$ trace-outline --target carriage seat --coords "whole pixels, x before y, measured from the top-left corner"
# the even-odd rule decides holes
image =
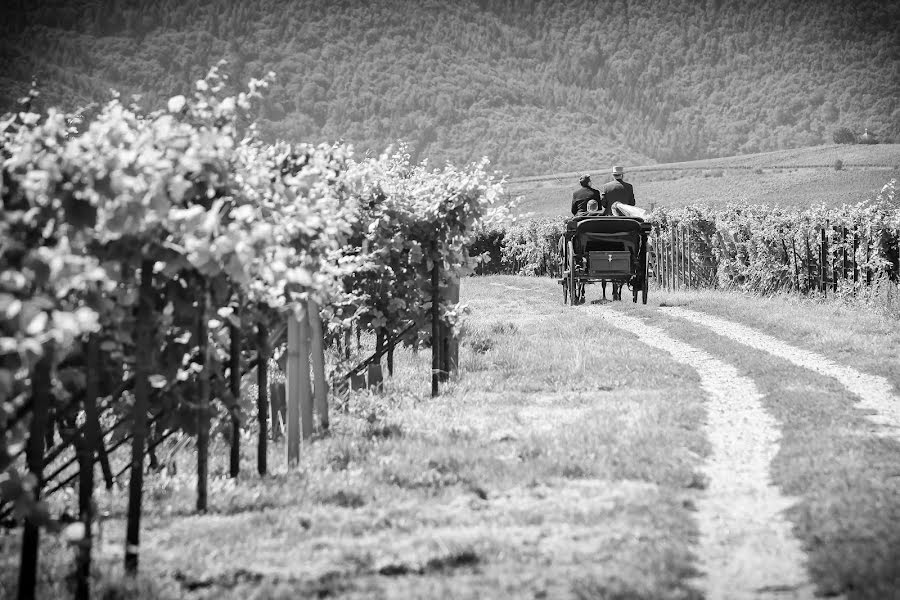
[[[649,228],[649,224],[645,224],[641,219],[622,217],[578,217],[568,220],[565,238],[573,240],[574,249],[577,254],[590,251],[630,251],[632,255],[636,255],[640,246],[640,235],[642,230]]]

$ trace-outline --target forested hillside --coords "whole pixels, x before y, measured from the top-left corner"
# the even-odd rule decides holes
[[[264,108],[263,128],[269,136],[318,141],[341,139],[354,143],[359,151],[378,150],[401,139],[409,142],[415,159],[462,162],[488,155],[495,165],[516,175],[591,169],[617,162],[628,164],[675,161],[828,143],[838,126],[873,133],[881,140],[900,139],[900,3],[868,0],[843,3],[817,0],[725,0],[591,1],[533,0],[318,2],[299,0],[224,1],[4,0],[0,13],[0,110],[10,109],[36,75],[48,101],[71,109],[108,96],[110,87],[127,96],[140,92],[142,105],[158,106],[162,97],[182,92],[220,58],[229,59],[231,72],[242,80],[274,70],[278,77]]]

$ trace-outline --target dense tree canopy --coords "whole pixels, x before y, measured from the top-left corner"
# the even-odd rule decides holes
[[[829,142],[839,126],[860,133],[866,127],[884,141],[900,137],[900,4],[873,0],[848,3],[782,0],[667,0],[641,1],[483,0],[447,3],[434,0],[318,3],[304,0],[263,0],[256,2],[84,0],[6,1],[0,11],[0,110],[9,108],[36,75],[50,101],[71,108],[108,97],[110,87],[125,95],[141,93],[140,104],[153,105],[202,75],[218,59],[226,57],[235,76],[273,71],[278,75],[265,107],[264,130],[269,136],[314,141],[347,140],[361,150],[379,150],[401,138],[409,142],[413,158],[462,163],[488,154],[497,165],[515,174],[593,169],[610,164],[678,160],[761,151]]]

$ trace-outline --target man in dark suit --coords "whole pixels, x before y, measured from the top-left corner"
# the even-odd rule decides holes
[[[590,187],[591,179],[589,175],[583,175],[579,181],[581,188],[573,193],[573,197],[571,207],[572,214],[576,216],[587,212],[587,203],[592,199],[597,201],[599,206],[603,206],[600,203],[601,198],[600,193],[597,189]]]
[[[614,166],[612,173],[614,180],[604,185],[600,193],[601,199],[600,206],[602,207],[604,215],[612,215],[611,211],[613,203],[618,202],[633,206],[635,205],[635,199],[632,185],[623,180],[624,174],[624,168],[620,166]]]

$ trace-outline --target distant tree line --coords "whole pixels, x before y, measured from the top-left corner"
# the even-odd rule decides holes
[[[381,149],[401,138],[409,142],[413,158],[462,163],[488,154],[496,165],[514,174],[583,169],[611,164],[694,159],[829,143],[839,127],[877,132],[881,141],[900,138],[900,46],[895,42],[900,4],[875,0],[836,4],[807,0],[682,0],[573,2],[569,0],[472,0],[457,2],[376,0],[372,2],[292,0],[229,1],[125,0],[6,0],[0,8],[0,109],[8,109],[36,74],[51,102],[73,107],[108,97],[110,87],[151,107],[199,77],[223,56],[236,78],[272,70],[279,77],[266,101],[261,127],[267,136],[318,141],[344,139],[362,149]]]

